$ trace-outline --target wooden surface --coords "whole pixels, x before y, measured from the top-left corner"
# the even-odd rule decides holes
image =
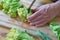
[[[20,28],[21,27],[21,25],[24,26],[25,28],[30,29],[32,30],[33,29],[33,30],[39,30],[47,34],[51,37],[52,40],[57,40],[56,36],[54,35],[54,33],[52,32],[50,28],[49,25],[47,25],[43,27],[37,28],[32,26],[29,26],[29,24],[28,25],[26,23],[21,23],[19,24],[19,21],[15,20],[15,19],[9,17],[10,17],[3,13],[2,11],[0,11],[0,25],[6,26],[6,27],[10,27],[11,28],[11,27],[17,27]],[[8,33],[9,32],[9,29],[2,27],[2,26],[0,26],[0,35],[2,36],[2,38],[4,38],[3,34]],[[60,19],[59,19],[60,17],[57,17],[57,20],[52,20],[55,21],[56,23],[60,23]],[[2,34],[2,33],[4,33]],[[23,29],[22,29],[23,30]],[[3,39],[2,39],[3,40]]]
[[[0,40],[5,40],[6,35],[9,31],[9,29],[7,28],[2,27],[4,26],[0,26]]]
[[[0,40],[5,40],[7,33],[9,33],[10,29],[6,28],[2,26],[0,26]],[[42,40],[42,39],[38,37],[34,37],[35,39],[36,40]]]
[[[2,26],[0,26],[0,40],[5,40],[6,35],[9,31],[11,29],[6,28]],[[43,29],[42,31],[51,36],[52,40],[56,40],[58,39],[54,36],[53,32],[50,31],[49,28],[45,28],[48,30]],[[38,39],[41,40],[43,39]]]
[[[28,29],[29,29],[33,30],[31,29],[36,30],[40,30],[45,33],[49,35],[50,36],[52,40],[57,40],[56,36],[54,34],[51,30],[49,26],[49,25],[43,27],[37,28],[29,25],[29,23],[27,26],[27,23],[23,23],[12,18],[11,18],[5,14],[1,11],[0,12],[0,25],[3,25],[1,26],[0,27],[0,40],[5,40],[6,33],[10,32],[9,31],[9,29],[7,29],[10,28],[14,27],[17,28],[17,27],[20,28],[22,26]],[[55,21],[56,23],[60,23],[60,18],[59,16],[57,20],[52,20]],[[6,27],[2,27],[4,26],[5,26]],[[2,0],[0,0],[0,1],[1,1]],[[7,27],[7,28],[4,28]],[[41,40],[41,39],[40,38],[40,40]]]

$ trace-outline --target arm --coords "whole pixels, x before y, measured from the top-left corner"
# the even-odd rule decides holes
[[[37,10],[35,13],[28,17],[28,22],[30,22],[30,24],[38,27],[42,26],[46,24],[52,20],[57,16],[60,15],[60,0],[54,3],[43,5],[38,8],[38,12]]]
[[[58,11],[60,11],[60,0],[59,0],[56,3],[59,10]],[[60,16],[59,14],[58,16]],[[59,13],[60,14],[60,13]]]

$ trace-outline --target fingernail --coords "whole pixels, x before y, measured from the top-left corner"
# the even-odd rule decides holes
[[[32,23],[29,24],[32,25]]]
[[[28,22],[30,22],[29,19]]]
[[[30,23],[30,25],[35,26],[33,23]]]

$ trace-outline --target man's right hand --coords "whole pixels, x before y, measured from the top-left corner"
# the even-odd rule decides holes
[[[36,11],[35,9],[36,12],[30,16],[28,18],[28,22],[30,22],[30,24],[38,27],[42,26],[49,22],[55,17],[59,14],[60,10],[60,6],[59,8],[58,4],[54,3],[50,4],[48,4],[41,6],[40,5],[40,9],[39,7]]]

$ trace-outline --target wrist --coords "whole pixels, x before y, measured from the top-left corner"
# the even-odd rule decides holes
[[[58,14],[59,12],[58,16],[60,16],[60,0],[56,2],[55,5],[57,8]]]
[[[55,3],[55,4],[59,6],[60,8],[60,0]]]
[[[59,9],[60,9],[60,0],[56,2],[59,5]],[[60,13],[58,15],[60,17]],[[59,10],[60,11],[60,10]]]
[[[52,6],[55,11],[55,14],[57,14],[57,16],[60,15],[60,1],[56,1],[58,2],[52,3],[51,7]]]

